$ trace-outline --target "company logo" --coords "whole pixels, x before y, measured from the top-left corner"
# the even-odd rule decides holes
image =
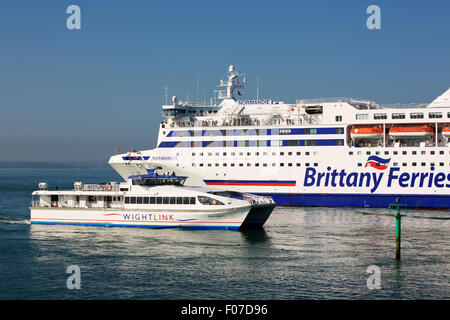
[[[369,166],[378,170],[384,170],[388,168],[388,165],[391,159],[384,159],[380,157],[374,156],[370,156],[367,160],[365,167]]]

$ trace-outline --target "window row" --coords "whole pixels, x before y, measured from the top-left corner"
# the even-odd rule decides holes
[[[445,151],[441,149],[438,153],[434,150],[430,150],[428,153],[430,155],[434,155],[438,154],[441,155],[445,155]],[[415,151],[410,151],[409,155],[410,154],[413,155],[418,155],[418,154],[422,155],[426,155],[427,151],[423,150],[419,152],[414,150]],[[403,150],[405,151],[392,151],[392,155],[400,155],[398,154],[404,155],[408,155],[408,151]],[[381,155],[381,151],[372,152],[370,151],[366,151],[366,155],[370,155],[373,154],[377,155]],[[384,155],[390,155],[390,151],[384,151]],[[356,154],[359,155],[363,155],[362,151],[357,151]],[[354,153],[353,151],[349,151],[349,155],[353,155]]]
[[[284,128],[282,129],[240,129],[206,130],[176,130],[170,131],[167,137],[189,137],[212,136],[245,136],[286,135],[299,135],[322,134],[344,134],[344,128]]]
[[[196,204],[196,198],[194,197],[156,197],[126,196],[125,199],[125,204]]]
[[[273,167],[277,166],[284,167],[284,166],[293,167],[293,166],[300,167],[302,163],[247,163],[196,163],[192,163],[191,166],[194,167],[198,166],[201,167],[221,167],[219,166],[226,167],[253,167],[251,166],[258,167],[264,167],[273,166]],[[306,163],[303,165],[307,167],[312,166],[317,167],[319,163]],[[179,164],[176,165],[179,166]]]
[[[159,144],[158,148],[200,148],[207,147],[205,148],[214,147],[259,147],[304,146],[344,146],[344,139],[322,139],[320,140],[251,140],[229,141],[164,141]]]
[[[413,112],[409,114],[409,118],[412,119],[424,119],[425,117],[425,113],[421,112]],[[436,119],[443,118],[443,113],[441,112],[428,112],[428,118],[431,119]],[[388,118],[388,114],[386,113],[376,113],[372,116],[374,120],[383,120]],[[406,114],[404,113],[392,113],[391,116],[392,119],[406,119]],[[356,120],[369,120],[369,114],[356,114]],[[447,113],[447,118],[450,118],[450,112]]]
[[[199,153],[193,152],[191,154],[193,157],[198,156],[226,156],[228,155],[234,157],[237,155],[242,156],[270,156],[268,155],[277,156],[277,155],[284,156],[284,155],[293,156],[293,155],[300,156],[303,152],[253,152],[255,153],[249,152],[229,152],[231,153],[223,152],[224,153],[216,152],[214,153],[210,152],[206,153],[202,152]],[[316,150],[312,152],[307,151],[303,154],[306,156],[313,155],[315,156],[319,154]],[[180,156],[179,152],[175,155]]]
[[[412,162],[411,165],[412,166],[414,167],[419,166],[419,164],[423,167],[428,165],[431,167],[435,167],[437,166],[435,162],[431,162],[427,164],[426,162],[419,162],[421,163],[416,162]],[[398,167],[400,166],[405,167],[409,166],[407,162],[402,162],[401,165],[397,162],[393,162],[392,165],[394,167]],[[438,166],[442,167],[446,165],[445,164],[444,162],[440,162],[439,161]],[[357,165],[360,167],[364,166],[363,165],[363,163],[358,163]],[[377,163],[376,165],[379,166],[381,165]],[[450,167],[450,162],[449,165]]]

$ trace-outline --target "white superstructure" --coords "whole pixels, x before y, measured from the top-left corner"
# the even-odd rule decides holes
[[[400,201],[411,207],[450,209],[450,147],[450,89],[429,104],[418,104],[381,106],[371,101],[348,98],[330,98],[298,100],[294,103],[286,103],[269,99],[237,100],[247,80],[234,67],[230,65],[227,81],[220,80],[219,87],[226,89],[218,91],[218,98],[222,100],[220,104],[207,106],[184,103],[173,96],[172,104],[163,106],[164,120],[160,125],[156,148],[152,150],[136,151],[112,156],[109,163],[125,179],[132,175],[143,174],[148,167],[156,167],[188,177],[185,185],[217,187],[272,196],[278,205],[311,206],[349,206],[386,207],[398,197]]]

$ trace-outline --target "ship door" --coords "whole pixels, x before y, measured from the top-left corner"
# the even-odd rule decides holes
[[[58,207],[59,196],[57,195],[51,195],[51,206],[54,207]]]

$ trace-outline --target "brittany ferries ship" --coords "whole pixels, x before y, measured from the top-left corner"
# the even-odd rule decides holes
[[[281,206],[378,207],[387,207],[397,199],[411,208],[450,209],[450,89],[428,105],[411,104],[382,106],[370,101],[347,98],[326,98],[310,100],[297,100],[294,104],[264,99],[242,101],[235,98],[246,85],[245,76],[230,65],[228,72],[228,80],[220,81],[218,93],[221,104],[201,105],[185,103],[173,96],[171,104],[162,106],[164,119],[160,125],[156,149],[113,155],[108,163],[126,180],[130,176],[144,174],[149,167],[156,168],[189,177],[184,184],[194,186],[204,186],[270,196]]]

